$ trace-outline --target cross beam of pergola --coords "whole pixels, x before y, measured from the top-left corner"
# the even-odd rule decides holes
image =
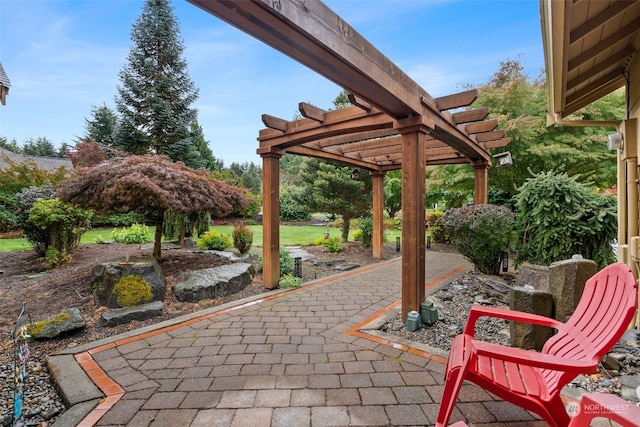
[[[279,278],[279,159],[285,152],[334,160],[370,170],[373,181],[373,255],[381,259],[383,251],[383,181],[386,170],[402,169],[402,312],[404,320],[409,311],[418,310],[425,294],[425,165],[468,163],[475,169],[474,203],[487,203],[487,173],[491,157],[488,149],[502,147],[510,141],[497,127],[497,120],[486,120],[489,111],[485,108],[455,112],[448,111],[470,106],[476,99],[477,91],[469,91],[435,99],[338,16],[320,1],[288,0],[216,1],[204,0],[187,0],[307,66],[348,91],[353,106],[333,111],[326,111],[306,103],[299,104],[302,120],[289,121],[264,114],[262,118],[267,128],[260,131],[258,152],[263,160],[263,277],[266,288],[276,288]]]

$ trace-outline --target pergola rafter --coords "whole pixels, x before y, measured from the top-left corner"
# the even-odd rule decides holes
[[[268,127],[260,132],[258,153],[272,152],[297,154],[333,160],[374,171],[400,169],[402,165],[402,139],[395,119],[377,109],[361,102],[357,105],[337,110],[327,111],[307,103],[301,102],[298,107],[303,119],[289,121],[264,114],[263,123]],[[495,129],[498,124],[497,120],[485,120],[489,113],[488,107],[455,112],[448,115],[460,133],[464,133],[477,147],[483,149],[503,147],[510,141],[504,137],[505,131]],[[467,156],[457,147],[453,147],[431,135],[425,135],[425,143],[426,165],[435,164],[454,164],[471,163],[478,160]],[[435,103],[444,115],[450,109],[457,109],[470,106],[477,97],[476,89],[434,99]],[[356,96],[350,94],[350,99],[357,100]]]
[[[489,148],[505,146],[508,141],[502,131],[496,131],[497,121],[486,119],[490,111],[485,108],[469,109],[477,96],[475,89],[435,99],[373,46],[348,24],[320,1],[294,0],[257,0],[235,1],[188,0],[204,10],[235,26],[319,73],[347,91],[352,106],[333,111],[327,111],[306,103],[299,103],[302,119],[289,121],[265,114],[262,118],[266,128],[259,131],[257,152],[263,159],[263,280],[267,288],[277,287],[279,277],[279,159],[285,152],[337,161],[369,170],[373,180],[373,256],[381,258],[383,254],[384,175],[386,171],[401,169],[403,225],[402,230],[402,312],[404,319],[409,311],[418,309],[424,299],[425,259],[425,172],[426,165],[468,163],[474,168],[474,202],[487,203],[488,171],[491,159]]]

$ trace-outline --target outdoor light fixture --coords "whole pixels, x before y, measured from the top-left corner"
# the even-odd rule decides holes
[[[497,166],[499,166],[512,165],[513,163],[512,157],[510,152],[506,150],[506,152],[499,153],[492,156],[492,157],[496,159],[498,163]]]
[[[360,173],[358,169],[354,169],[351,174],[351,179],[354,180],[358,180],[360,177]]]
[[[611,150],[618,149],[622,149],[623,147],[623,136],[621,133],[618,133],[614,134],[608,135],[607,140],[608,149]]]

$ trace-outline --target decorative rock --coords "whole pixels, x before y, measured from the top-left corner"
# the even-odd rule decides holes
[[[313,263],[314,266],[325,266],[329,267],[342,264],[343,263],[347,261],[345,259],[337,258],[339,259],[327,260],[314,260]]]
[[[115,286],[123,277],[132,276],[141,276],[151,287],[152,297],[150,301],[160,301],[164,300],[165,294],[165,280],[157,260],[153,259],[147,259],[143,260],[137,260],[130,262],[111,262],[98,265],[92,268],[91,281],[94,292],[94,298],[96,305],[112,308],[117,308],[122,307],[117,301],[117,297],[113,292]]]
[[[549,285],[548,290],[553,296],[555,303],[555,319],[565,323],[574,311],[582,295],[586,281],[597,272],[597,264],[593,261],[574,256],[572,259],[555,262],[550,265],[549,270]]]
[[[617,371],[619,371],[621,366],[620,361],[608,354],[604,354],[606,355],[600,360],[600,363],[602,363],[602,367],[608,370],[612,370],[613,369]]]
[[[511,290],[510,299],[510,309],[545,316],[551,318],[553,313],[553,298],[551,294],[543,291],[521,286],[516,286]],[[553,335],[553,330],[547,327],[519,322],[511,322],[510,329],[510,338],[511,344],[520,348],[541,350],[546,340]]]
[[[51,317],[44,321],[35,322],[32,328],[30,328],[30,332],[33,337],[38,339],[53,338],[63,334],[82,329],[87,325],[78,308],[72,308],[70,309]]]
[[[251,283],[251,278],[253,271],[252,265],[247,263],[238,263],[211,268],[193,271],[182,275],[185,280],[173,286],[173,291],[179,301],[183,301],[196,302],[201,300],[224,296],[238,292],[242,290]]]
[[[164,307],[163,301],[155,301],[150,303],[140,305],[133,307],[121,308],[107,311],[103,313],[100,319],[100,326],[111,327],[121,324],[130,322],[134,320],[146,320],[161,315]]]
[[[352,263],[348,263],[346,264],[342,264],[335,267],[335,270],[342,271],[349,271],[357,268],[361,265],[353,263]]]

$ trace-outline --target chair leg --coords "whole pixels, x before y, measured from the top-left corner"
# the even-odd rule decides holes
[[[464,378],[461,367],[455,367],[448,372],[447,373],[442,398],[436,423],[436,427],[446,427],[448,421],[454,409],[461,386],[464,381]]]

